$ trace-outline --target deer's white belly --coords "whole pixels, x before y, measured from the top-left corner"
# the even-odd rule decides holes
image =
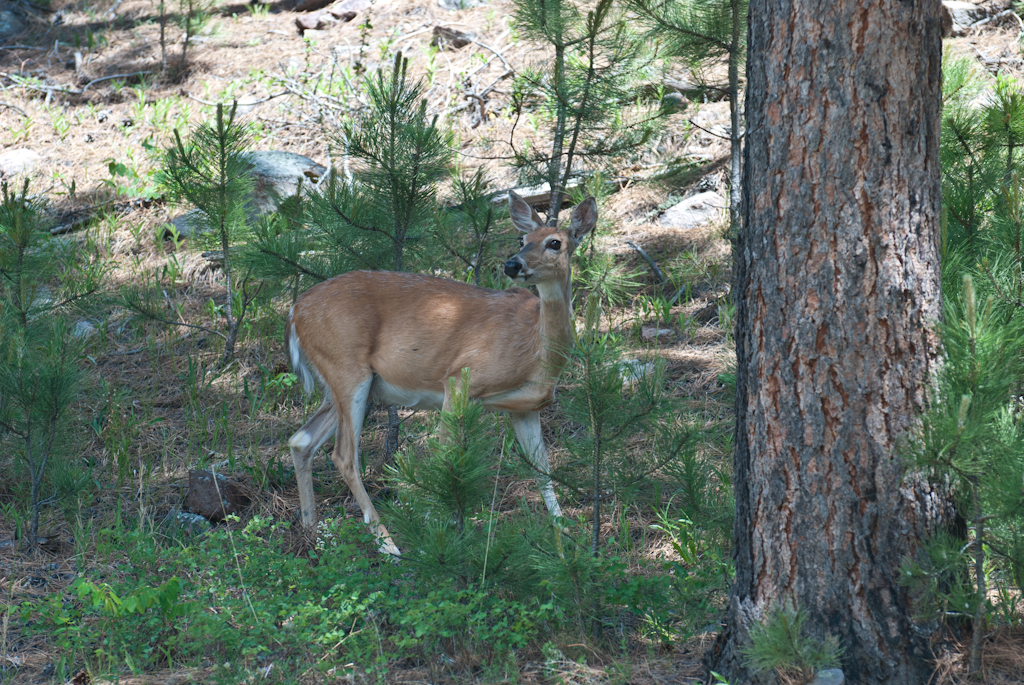
[[[379,375],[375,375],[372,383],[371,394],[374,399],[388,403],[418,409],[440,409],[443,405],[444,393],[440,391],[406,389],[391,384],[382,379]]]

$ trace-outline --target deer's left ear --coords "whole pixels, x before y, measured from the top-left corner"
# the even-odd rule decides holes
[[[543,222],[538,214],[526,201],[513,191],[509,189],[508,196],[510,211],[510,216],[514,227],[518,230],[524,233],[531,233],[543,225]]]
[[[574,241],[578,244],[586,234],[592,231],[596,224],[597,218],[597,211],[596,200],[591,196],[586,199],[577,206],[573,212],[571,219],[570,231]]]

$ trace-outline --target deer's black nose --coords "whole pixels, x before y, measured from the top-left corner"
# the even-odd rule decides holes
[[[522,263],[517,259],[513,258],[505,262],[504,267],[504,273],[511,278],[515,278],[522,269]]]

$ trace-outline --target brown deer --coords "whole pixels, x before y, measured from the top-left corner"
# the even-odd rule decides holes
[[[555,384],[574,336],[571,297],[571,258],[581,239],[594,228],[597,218],[596,202],[591,196],[575,208],[568,228],[546,227],[537,213],[520,197],[509,191],[511,222],[523,233],[520,251],[504,264],[504,272],[516,282],[536,285],[539,297],[520,287],[499,291],[434,277],[406,273],[353,271],[311,287],[294,305],[287,321],[286,343],[292,366],[308,393],[313,390],[314,375],[325,389],[325,399],[313,416],[288,440],[299,487],[302,524],[311,529],[317,522],[312,480],[312,456],[327,439],[336,434],[333,461],[381,543],[381,551],[399,554],[362,484],[358,456],[358,443],[369,398],[408,407],[436,409],[449,406],[448,381],[469,366],[471,374],[470,396],[488,408],[509,413],[520,446],[541,474],[550,472],[538,412],[553,400]],[[550,514],[558,517],[561,512],[549,479],[541,477],[539,485]]]

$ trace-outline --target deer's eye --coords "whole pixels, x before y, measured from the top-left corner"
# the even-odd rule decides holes
[[[548,242],[547,247],[552,250],[557,251],[561,248],[561,241],[557,240],[552,240]]]
[[[525,236],[520,236],[519,239],[519,243],[520,247],[523,247],[525,244]]]

